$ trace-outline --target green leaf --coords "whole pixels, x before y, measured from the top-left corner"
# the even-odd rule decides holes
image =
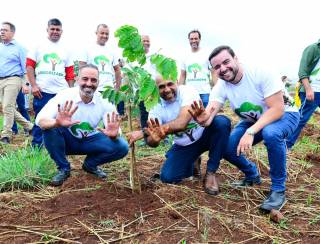
[[[177,79],[178,74],[177,69],[176,61],[170,58],[168,58],[160,54],[152,54],[150,58],[151,63],[155,65],[157,70],[165,80],[169,80],[176,81]]]

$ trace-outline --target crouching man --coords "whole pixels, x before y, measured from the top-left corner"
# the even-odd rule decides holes
[[[128,152],[128,144],[119,134],[120,121],[113,105],[102,98],[100,93],[96,92],[99,82],[99,72],[97,67],[89,64],[80,67],[79,74],[77,81],[79,86],[66,89],[60,92],[45,105],[36,118],[36,123],[43,131],[45,146],[58,168],[58,174],[53,177],[51,184],[55,186],[62,185],[65,180],[70,176],[70,164],[65,155],[87,155],[82,166],[83,170],[100,178],[106,178],[106,173],[97,166],[120,159],[126,156]],[[96,128],[101,120],[103,121],[105,128]]]
[[[174,134],[174,143],[166,154],[166,160],[163,165],[160,174],[161,181],[167,183],[178,183],[183,179],[193,175],[194,163],[202,153],[209,150],[209,156],[206,173],[204,181],[204,190],[209,194],[214,195],[218,194],[219,190],[215,172],[216,173],[223,155],[223,150],[228,141],[231,128],[230,120],[226,116],[219,115],[215,117],[207,128],[199,126],[192,118],[188,111],[191,107],[192,101],[201,99],[195,90],[190,87],[182,85],[178,87],[172,80],[165,80],[159,76],[156,79],[161,99],[160,103],[149,112],[148,128],[146,128],[142,131],[137,131],[129,134],[129,144],[144,137],[147,144],[152,147],[157,147],[162,139],[163,139],[169,134]]]

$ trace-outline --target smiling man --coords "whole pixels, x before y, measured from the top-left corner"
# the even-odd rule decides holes
[[[55,162],[58,168],[59,172],[52,180],[51,184],[54,186],[60,186],[70,175],[70,164],[65,155],[87,155],[84,161],[82,168],[87,172],[95,175],[100,178],[105,178],[107,174],[97,166],[123,158],[128,153],[128,145],[126,141],[119,136],[120,121],[117,114],[115,114],[115,106],[103,99],[100,93],[96,91],[99,84],[99,72],[97,67],[91,64],[87,64],[80,67],[79,72],[79,76],[77,79],[78,87],[70,88],[60,92],[45,105],[36,118],[36,123],[43,131],[44,143],[51,157]],[[105,128],[97,128],[100,121],[103,121]]]
[[[221,114],[215,117],[207,128],[202,127],[194,121],[188,111],[190,110],[192,101],[200,99],[199,94],[189,86],[185,85],[177,86],[176,83],[170,80],[165,80],[159,76],[156,79],[161,99],[160,103],[149,112],[149,117],[148,126],[143,132],[137,131],[129,134],[129,144],[143,137],[149,146],[155,147],[169,134],[174,134],[174,143],[166,154],[166,160],[161,168],[160,179],[166,183],[179,183],[182,179],[193,176],[194,164],[197,158],[204,152],[209,151],[209,156],[204,183],[204,191],[211,195],[215,195],[219,193],[219,188],[216,173],[220,163],[225,146],[227,143],[231,126],[230,120]]]
[[[74,72],[73,61],[70,54],[60,41],[62,34],[62,22],[58,19],[51,19],[48,21],[47,32],[48,35],[46,40],[30,50],[27,56],[27,76],[32,88],[32,93],[34,97],[33,102],[33,107],[36,117],[40,111],[49,100],[55,96],[57,92],[72,86],[74,82]],[[32,142],[32,146],[41,148],[43,143],[42,132],[38,126],[34,126],[32,133],[33,138]]]
[[[254,184],[261,184],[261,179],[258,171],[256,165],[245,157],[244,153],[251,150],[252,146],[263,140],[267,148],[270,169],[271,185],[270,195],[265,199],[260,208],[267,211],[274,209],[280,209],[285,202],[286,162],[286,150],[285,139],[294,131],[298,124],[299,116],[297,109],[287,96],[284,100],[283,85],[281,80],[275,80],[269,75],[263,71],[256,69],[252,69],[242,65],[239,61],[233,50],[228,46],[219,46],[213,50],[209,57],[209,60],[214,70],[220,78],[210,94],[210,103],[205,110],[194,102],[192,114],[194,118],[201,124],[205,126],[210,125],[212,120],[223,105],[228,99],[230,102],[230,106],[241,119],[232,131],[226,149],[224,158],[239,168],[245,174],[245,178],[238,182],[231,183],[235,187],[240,187],[251,186]]]

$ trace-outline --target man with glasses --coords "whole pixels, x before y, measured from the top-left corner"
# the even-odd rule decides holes
[[[23,85],[26,89],[25,79],[23,79],[26,72],[25,65],[26,60],[25,49],[18,44],[14,39],[15,30],[15,26],[11,23],[7,22],[3,22],[1,28],[0,59],[0,100],[2,104],[3,114],[4,115],[3,128],[0,141],[5,144],[9,144],[11,141],[12,131],[12,127],[14,120],[21,124],[28,133],[32,130],[33,124],[25,119],[16,109],[16,99],[19,92]]]
[[[178,87],[174,81],[166,80],[157,75],[156,81],[161,99],[160,103],[149,112],[149,116],[148,127],[141,131],[136,131],[129,134],[129,145],[135,141],[144,138],[147,144],[152,147],[157,147],[164,138],[169,134],[174,134],[174,143],[166,154],[166,160],[161,168],[160,177],[161,181],[167,183],[177,183],[184,179],[193,175],[194,163],[199,156],[206,151],[209,151],[209,156],[206,173],[204,181],[204,191],[211,195],[216,195],[219,191],[218,182],[215,174],[219,166],[223,154],[224,148],[228,141],[229,134],[231,129],[231,124],[229,119],[223,115],[219,115],[215,117],[207,128],[202,127],[194,121],[188,111],[191,109],[191,105],[194,100],[200,100],[199,94],[191,87],[184,85]]]
[[[30,51],[27,56],[27,75],[32,88],[32,93],[34,97],[33,102],[33,107],[36,117],[45,104],[60,91],[69,87],[72,87],[74,82],[74,72],[73,61],[65,46],[60,43],[60,39],[62,34],[62,22],[58,19],[49,19],[47,29],[48,39],[41,43],[35,48]],[[32,146],[41,148],[43,142],[41,129],[37,126],[35,126],[32,132],[33,139],[32,140]]]

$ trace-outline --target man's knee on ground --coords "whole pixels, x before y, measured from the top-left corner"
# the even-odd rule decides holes
[[[173,184],[177,183],[181,181],[181,179],[178,179],[176,175],[176,174],[173,173],[169,171],[164,171],[162,170],[160,174],[160,180],[164,183],[168,183]]]

